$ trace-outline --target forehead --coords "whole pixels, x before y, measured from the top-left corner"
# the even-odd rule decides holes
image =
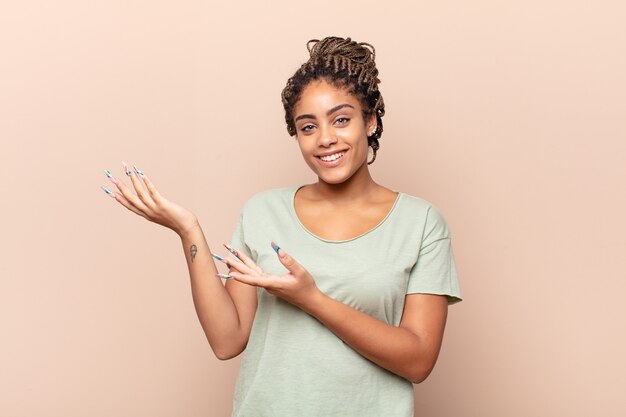
[[[359,100],[345,88],[335,86],[324,80],[314,80],[303,89],[299,100],[294,107],[294,116],[304,113],[315,113],[319,112],[324,113],[328,110],[340,104],[348,103],[354,107],[356,111],[361,111],[361,106]]]

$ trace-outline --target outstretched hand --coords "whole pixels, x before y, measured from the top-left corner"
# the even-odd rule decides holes
[[[133,189],[125,185],[123,181],[114,177],[108,169],[104,172],[110,180],[114,183],[119,191],[114,192],[105,187],[102,187],[107,194],[116,199],[120,204],[136,214],[141,216],[150,221],[166,227],[181,235],[197,226],[198,222],[196,217],[192,212],[177,204],[164,198],[159,192],[148,176],[135,166],[133,173],[124,162],[122,163],[125,174],[130,178]]]
[[[285,275],[275,275],[266,273],[247,256],[241,252],[234,250],[234,254],[243,262],[238,262],[231,259],[223,259],[231,269],[229,275],[236,280],[251,285],[264,288],[270,293],[283,299],[301,308],[305,307],[309,303],[313,302],[314,298],[321,293],[310,273],[293,258],[272,242],[272,246],[276,252],[279,260],[288,271]]]

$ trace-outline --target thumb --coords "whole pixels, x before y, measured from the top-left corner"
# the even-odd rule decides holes
[[[292,274],[297,275],[301,272],[302,268],[291,256],[285,253],[286,252],[273,242],[270,243],[272,247],[277,254],[280,261]]]

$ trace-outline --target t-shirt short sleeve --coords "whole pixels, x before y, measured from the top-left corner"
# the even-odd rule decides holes
[[[446,221],[438,209],[430,205],[427,214],[424,231],[417,261],[410,271],[407,289],[407,294],[416,293],[447,295],[449,305],[462,300],[451,243],[451,239]]]

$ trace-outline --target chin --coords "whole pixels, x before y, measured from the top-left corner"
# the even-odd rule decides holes
[[[319,180],[329,184],[339,184],[343,183],[347,181],[352,177],[354,173],[345,173],[339,174],[339,173],[331,175],[319,175],[324,173],[322,173],[317,172]]]
[[[341,184],[347,181],[348,178],[342,178],[338,179],[334,178],[326,178],[319,176],[318,175],[318,179],[321,183],[322,182],[333,185]]]

